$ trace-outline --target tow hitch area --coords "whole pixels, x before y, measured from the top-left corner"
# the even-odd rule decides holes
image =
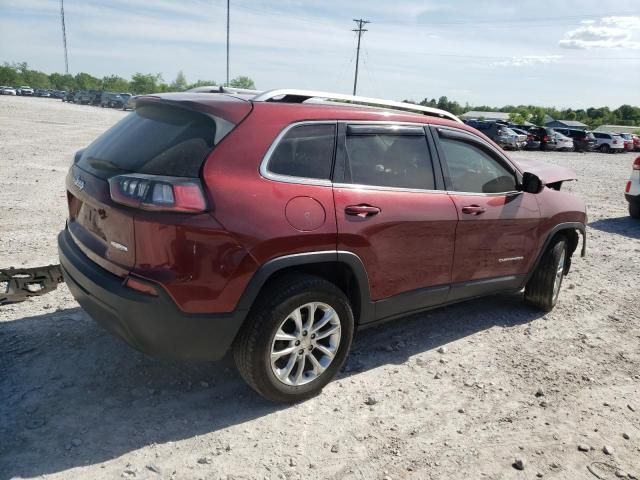
[[[64,282],[60,265],[48,265],[50,266],[31,268],[18,268],[0,269],[0,305],[10,303],[20,302],[25,300],[29,297],[43,295],[56,289],[59,283]]]

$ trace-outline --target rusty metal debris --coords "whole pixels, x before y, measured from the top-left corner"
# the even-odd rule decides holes
[[[59,283],[64,281],[60,265],[49,265],[49,266],[30,268],[18,268],[0,269],[0,305],[8,303],[12,303],[24,301],[29,297],[43,295],[56,289]]]

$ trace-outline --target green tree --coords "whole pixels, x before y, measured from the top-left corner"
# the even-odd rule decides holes
[[[82,72],[75,75],[74,80],[77,88],[81,90],[97,90],[101,88],[102,82],[101,80],[87,73]]]
[[[186,78],[182,71],[179,71],[174,81],[171,83],[170,88],[174,91],[183,91],[187,89],[188,85]]]
[[[216,86],[217,84],[215,81],[211,80],[199,80],[194,83],[189,85],[188,84],[188,89],[190,89],[203,86]]]
[[[49,75],[49,80],[52,88],[60,90],[72,90],[76,89],[76,83],[74,78],[72,75],[68,74],[53,73]]]
[[[539,107],[534,107],[532,111],[531,112],[531,117],[529,121],[536,125],[541,126],[543,126],[545,122],[545,117],[546,113],[544,109]]]
[[[21,77],[18,71],[14,67],[7,63],[4,63],[0,68],[0,84],[8,86],[18,86],[19,83],[21,83]]]
[[[115,75],[111,75],[103,77],[102,82],[102,88],[109,91],[116,92],[129,92],[129,81],[119,76]]]
[[[159,86],[162,82],[162,75],[158,73],[159,74],[144,74],[137,72],[132,77],[130,84],[131,91],[135,94],[139,94],[154,93],[159,91]]]
[[[509,121],[512,123],[520,125],[524,124],[527,120],[525,118],[521,113],[515,112],[511,112],[509,115]]]
[[[230,86],[235,88],[256,89],[255,84],[253,80],[246,76],[238,76],[230,81]]]

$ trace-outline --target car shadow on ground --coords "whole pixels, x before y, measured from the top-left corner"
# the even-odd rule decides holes
[[[244,385],[228,357],[217,363],[183,363],[152,358],[136,352],[105,332],[79,309],[69,309],[52,314],[36,316],[0,324],[0,438],[0,471],[9,477],[16,475],[29,477],[60,472],[72,468],[104,462],[151,444],[162,444],[213,432],[277,412],[291,406],[270,404]],[[543,314],[524,305],[520,294],[489,297],[414,315],[357,333],[349,360],[339,375],[342,379],[383,365],[404,363],[411,357],[481,331],[496,327],[507,328],[539,319]]]
[[[588,224],[589,227],[608,233],[612,233],[628,237],[634,239],[640,239],[640,221],[629,216],[623,216],[625,217],[608,218],[595,221]]]

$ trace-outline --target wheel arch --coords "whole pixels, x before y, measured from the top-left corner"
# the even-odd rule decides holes
[[[565,236],[569,243],[569,259],[577,249],[580,242],[580,235],[582,238],[581,258],[586,255],[586,244],[587,240],[586,235],[586,227],[583,223],[577,222],[565,222],[557,225],[549,232],[542,247],[539,251],[535,262],[531,270],[527,276],[527,281],[529,280],[537,268],[541,260],[544,253],[557,237],[561,236]]]
[[[318,276],[331,282],[341,289],[350,301],[353,311],[356,325],[363,323],[363,319],[373,318],[374,308],[370,295],[368,275],[361,259],[352,252],[340,251],[321,251],[287,255],[270,260],[260,267],[248,284],[238,304],[237,309],[249,311],[260,293],[266,287],[277,279],[289,273],[305,273]]]

